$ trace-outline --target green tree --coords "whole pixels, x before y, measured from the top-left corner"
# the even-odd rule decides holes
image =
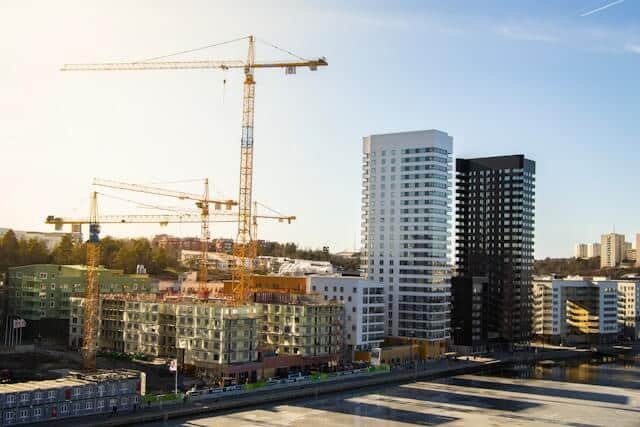
[[[74,248],[74,244],[70,236],[71,235],[64,235],[61,240],[59,244],[53,249],[52,254],[52,262],[55,264],[64,265],[68,265],[73,263]]]
[[[13,230],[8,230],[3,236],[0,242],[0,272],[7,272],[9,267],[19,265],[20,259],[20,245]]]
[[[42,264],[47,264],[51,262],[51,256],[46,243],[40,239],[33,238],[27,240],[22,238],[19,242],[19,251],[20,255],[19,260],[19,265]]]

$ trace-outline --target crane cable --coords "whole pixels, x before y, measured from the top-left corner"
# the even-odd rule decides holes
[[[210,48],[232,43],[243,40],[248,39],[248,36],[244,36],[244,37],[222,42],[211,44],[205,46],[176,52],[165,55],[144,59],[134,63],[140,63],[159,60],[183,54],[190,53]]]

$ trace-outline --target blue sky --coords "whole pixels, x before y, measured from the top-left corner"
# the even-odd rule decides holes
[[[57,70],[62,63],[141,59],[252,34],[308,57],[325,55],[331,65],[313,74],[302,70],[294,77],[274,70],[257,73],[255,198],[274,208],[300,217],[295,225],[261,224],[259,238],[295,241],[310,248],[329,244],[333,250],[350,249],[359,239],[361,137],[372,133],[438,128],[454,136],[455,156],[464,157],[522,153],[537,161],[536,257],[570,255],[575,242],[597,240],[600,234],[614,229],[631,237],[640,227],[637,217],[640,201],[637,196],[640,131],[640,106],[640,1],[628,0],[587,16],[580,15],[612,2],[602,0],[540,2],[528,1],[271,2],[67,1],[55,2],[3,1],[0,10],[0,146],[5,160],[0,168],[1,195],[0,226],[46,230],[42,220],[47,214],[84,216],[92,177],[139,182],[163,182],[209,176],[218,196],[235,197],[237,192],[242,75],[209,71],[68,74]],[[197,235],[196,226],[174,225],[163,230],[156,227],[104,227],[106,235],[151,235],[157,232]],[[244,45],[238,44],[185,56],[189,58],[244,58]],[[130,205],[107,199],[100,204],[103,213],[142,213]],[[259,59],[282,58],[282,53],[259,44]],[[216,225],[212,234],[234,236],[231,225]],[[176,206],[173,200],[149,199],[120,193],[125,197]],[[179,188],[200,191],[192,183]]]

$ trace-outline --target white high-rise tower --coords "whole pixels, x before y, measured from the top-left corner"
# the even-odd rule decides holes
[[[386,336],[421,340],[423,356],[435,356],[444,352],[450,335],[450,302],[451,298],[449,256],[451,245],[452,148],[454,140],[447,133],[436,130],[427,130],[368,136],[363,138],[362,254],[362,267],[365,277],[385,284],[386,308]]]

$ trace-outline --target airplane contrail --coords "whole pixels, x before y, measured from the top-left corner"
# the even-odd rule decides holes
[[[619,4],[624,2],[624,0],[617,0],[615,1],[607,4],[600,7],[584,13],[579,16],[584,17],[585,17],[599,12]]]

